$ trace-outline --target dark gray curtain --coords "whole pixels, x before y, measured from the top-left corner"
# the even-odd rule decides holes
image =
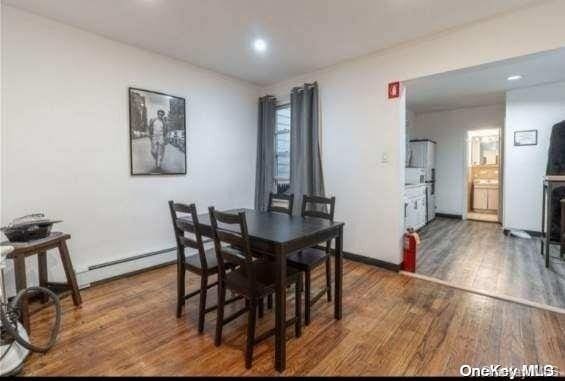
[[[257,155],[256,172],[255,201],[255,210],[266,211],[269,199],[269,193],[274,190],[275,160],[275,147],[276,99],[272,96],[266,96],[259,99]]]
[[[294,194],[296,200],[294,210],[295,215],[300,213],[303,195],[325,196],[321,158],[319,126],[318,86],[316,82],[292,89],[291,96],[291,131],[290,154],[290,193]]]

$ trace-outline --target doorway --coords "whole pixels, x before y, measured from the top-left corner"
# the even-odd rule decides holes
[[[501,132],[500,128],[467,131],[467,152],[466,169],[467,175],[465,179],[467,219],[471,220],[500,223],[501,207],[501,191],[502,187],[501,168],[502,155],[500,138]]]
[[[553,126],[565,118],[565,65],[565,49],[552,51],[406,81],[406,113],[407,167],[416,166],[410,160],[410,141],[427,140],[435,142],[435,196],[436,218],[428,221],[418,229],[421,239],[416,258],[416,276],[471,291],[525,304],[565,310],[565,262],[561,259],[558,245],[552,247],[550,253],[550,267],[546,268],[540,249],[539,233],[542,214],[542,180],[546,172],[548,146]],[[536,129],[535,137],[527,146],[521,143],[519,134]],[[406,170],[405,200],[410,197],[411,181],[422,176],[409,176]],[[409,227],[411,219],[405,218],[405,227]],[[416,174],[420,168],[410,168]]]

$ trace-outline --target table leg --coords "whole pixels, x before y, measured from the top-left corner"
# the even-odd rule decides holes
[[[343,228],[344,227],[340,226],[338,236],[336,237],[335,248],[335,290],[334,294],[335,296],[334,303],[334,317],[339,320],[342,318],[342,300],[343,266]]]
[[[66,277],[68,285],[71,289],[74,306],[80,306],[82,302],[75,274],[70,257],[69,253],[68,248],[65,241],[61,241],[59,245],[59,251]]]
[[[552,195],[553,187],[548,185],[547,191],[548,190],[546,198],[547,202],[546,215],[546,228],[545,251],[545,267],[547,268],[549,267],[550,253],[551,228],[551,221],[553,213],[552,202]]]
[[[38,258],[38,268],[39,286],[42,287],[47,287],[48,278],[47,267],[47,261],[46,252],[39,252],[37,256]],[[43,294],[42,297],[42,303],[46,303],[47,302],[49,298],[47,295]]]
[[[22,255],[16,255],[14,259],[14,267],[15,275],[16,291],[18,292],[22,290],[27,288],[26,272],[25,263],[25,257]],[[27,295],[21,299],[21,320],[22,324],[28,333],[30,332],[29,312],[28,307],[28,302]]]
[[[275,254],[276,260],[276,279],[275,302],[275,369],[280,372],[284,371],[286,367],[286,344],[285,335],[286,299],[286,257],[279,248],[277,249]]]

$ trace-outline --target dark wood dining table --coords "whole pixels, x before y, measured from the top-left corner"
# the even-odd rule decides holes
[[[334,317],[338,320],[342,318],[342,289],[343,267],[343,222],[334,222],[318,218],[295,216],[277,213],[262,212],[250,209],[235,209],[227,211],[235,213],[245,211],[252,250],[258,253],[272,257],[277,268],[275,298],[275,369],[280,372],[284,371],[286,367],[286,341],[285,337],[286,299],[286,285],[287,256],[293,252],[335,239],[335,278]],[[212,237],[212,230],[208,213],[198,216],[201,233],[207,237]]]

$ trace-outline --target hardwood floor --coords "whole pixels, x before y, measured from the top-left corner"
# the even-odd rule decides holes
[[[344,316],[342,321],[333,320],[333,304],[321,302],[313,306],[312,321],[299,339],[291,338],[288,343],[287,375],[458,375],[461,364],[481,365],[498,364],[518,366],[524,364],[551,364],[565,370],[565,316],[473,294],[354,262],[345,261],[344,294]],[[162,268],[82,290],[83,308],[75,309],[69,297],[63,301],[64,312],[62,333],[56,346],[46,355],[33,354],[27,361],[23,374],[37,376],[170,375],[276,375],[273,366],[273,340],[268,340],[256,346],[253,368],[247,371],[244,365],[245,321],[243,317],[226,326],[223,345],[215,348],[213,336],[215,313],[208,314],[204,334],[197,333],[197,300],[189,300],[186,314],[180,319],[175,318],[175,266]],[[46,333],[49,317],[48,310],[43,310],[31,317],[33,333],[36,338]],[[268,311],[258,327],[259,334],[274,324],[272,311]],[[324,281],[322,269],[314,274],[314,287],[321,287]],[[198,278],[189,276],[190,290],[198,287]],[[215,303],[215,290],[209,293],[209,303]]]
[[[287,346],[287,369],[283,375],[458,375],[462,364],[479,365],[498,364],[520,366],[524,364],[552,364],[565,371],[565,316],[469,293],[350,261],[344,261],[344,315],[341,321],[333,320],[333,303],[318,302],[313,308],[313,320],[299,339],[291,338]],[[26,362],[24,374],[37,376],[120,375],[276,375],[273,366],[273,340],[268,340],[256,346],[253,368],[247,371],[244,365],[245,317],[241,317],[225,328],[224,345],[215,348],[213,337],[215,313],[207,314],[205,330],[201,336],[197,332],[197,300],[189,300],[186,314],[178,320],[175,316],[175,266],[169,266],[82,290],[83,307],[75,310],[69,297],[64,300],[63,328],[58,343],[50,352],[44,355],[33,354]],[[48,323],[48,312],[44,310],[31,317],[33,333],[38,337],[45,333]],[[273,312],[267,311],[258,328],[259,334],[273,325]],[[314,287],[323,286],[323,268],[314,273]],[[190,277],[190,289],[198,288],[198,278]],[[209,303],[215,303],[215,292],[209,292]],[[292,329],[288,329],[288,336],[292,338]]]
[[[417,273],[481,291],[525,299],[534,302],[561,308],[565,308],[565,261],[558,259],[560,249],[556,246],[552,247],[552,259],[550,269],[545,268],[543,259],[539,253],[540,247],[540,239],[524,239],[504,235],[500,225],[492,223],[441,218],[437,218],[421,231],[422,243],[418,250]]]

